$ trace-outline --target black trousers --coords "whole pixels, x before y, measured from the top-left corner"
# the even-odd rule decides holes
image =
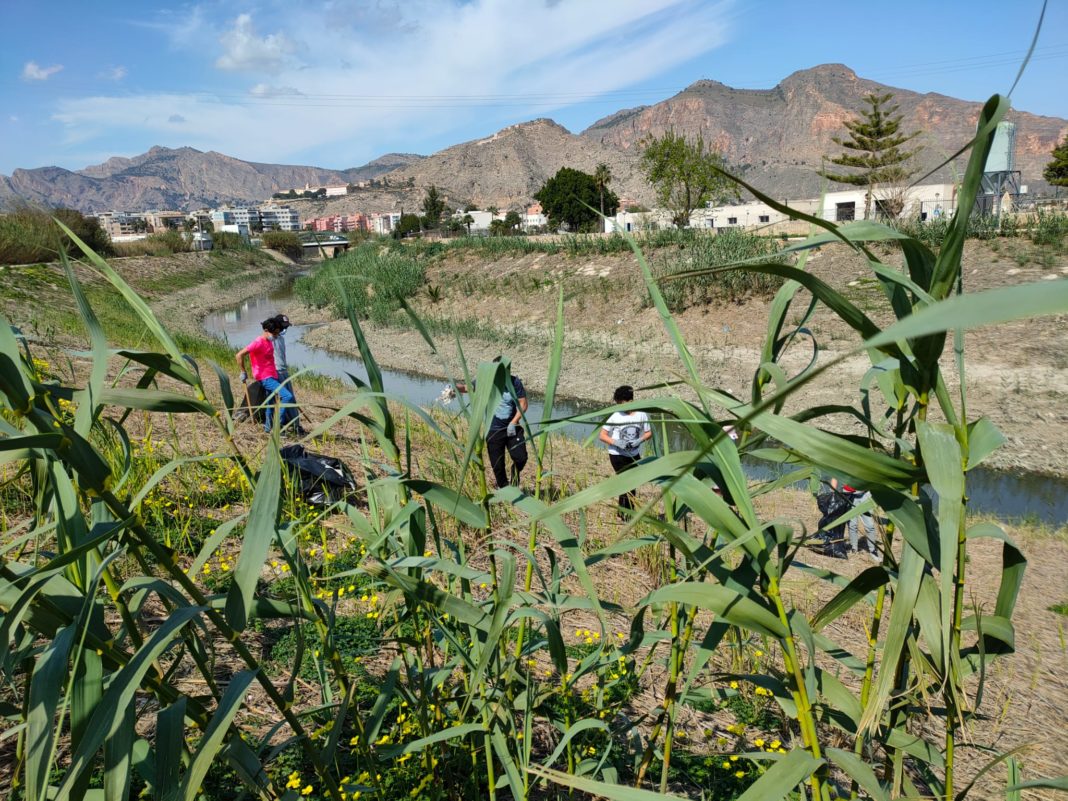
[[[517,435],[508,438],[506,427],[490,428],[486,441],[489,460],[498,489],[510,484],[518,485],[520,473],[527,462],[528,456],[525,439],[522,427],[517,427]],[[511,460],[511,480],[505,469],[505,454],[506,450]]]
[[[639,461],[639,457],[628,456],[624,455],[609,454],[610,463],[615,472],[618,474],[630,469]],[[618,504],[621,508],[633,510],[636,496],[636,491],[621,494],[618,499]]]

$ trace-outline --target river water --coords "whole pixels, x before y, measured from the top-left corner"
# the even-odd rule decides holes
[[[969,472],[969,507],[972,512],[992,514],[1003,520],[1024,520],[1058,526],[1068,523],[1068,480],[1031,473],[999,471],[977,468]],[[236,347],[243,347],[262,332],[261,321],[287,309],[293,302],[291,285],[270,293],[250,298],[233,308],[211,314],[202,321],[206,331]],[[341,355],[306,345],[303,341],[304,333],[319,326],[294,323],[286,335],[287,356],[292,372],[306,369],[348,382],[349,373],[365,381],[367,376],[354,341],[351,342],[353,356]],[[383,378],[387,391],[421,407],[441,406],[438,399],[445,384],[442,380],[417,373],[382,369]],[[554,405],[554,418],[566,417],[596,410],[596,405],[558,399]],[[581,440],[591,435],[593,426],[575,423],[562,430],[565,435]],[[541,420],[543,406],[537,396],[530,396],[527,415],[532,420]],[[752,476],[764,479],[770,477],[765,463],[746,464]],[[458,401],[450,403],[452,410],[459,411]]]

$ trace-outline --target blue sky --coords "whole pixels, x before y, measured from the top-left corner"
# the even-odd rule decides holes
[[[740,88],[770,88],[789,73],[823,63],[844,62],[862,76],[898,87],[977,100],[1009,90],[1042,8],[1039,0],[852,3],[787,0],[525,0],[271,0],[181,3],[98,0],[2,0],[0,18],[7,35],[0,57],[0,91],[4,100],[0,125],[0,171],[50,165],[77,169],[115,155],[133,156],[155,145],[196,147],[250,160],[347,168],[392,151],[426,154],[534,117],[550,117],[576,132],[613,111],[662,100],[702,77]],[[1068,1],[1052,0],[1033,60],[1012,99],[1016,109],[1068,118]]]

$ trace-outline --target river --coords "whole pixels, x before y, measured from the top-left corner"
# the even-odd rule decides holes
[[[1068,480],[1033,473],[999,471],[977,468],[968,473],[969,509],[974,513],[987,513],[1004,520],[1023,520],[1055,526],[1068,524]],[[243,347],[262,332],[260,322],[292,305],[292,285],[251,298],[234,307],[208,315],[203,322],[205,331],[237,347]],[[287,358],[293,371],[306,369],[348,382],[350,373],[366,381],[368,376],[359,357],[342,355],[306,345],[303,341],[303,334],[319,326],[295,324],[286,333]],[[382,369],[383,379],[390,393],[422,407],[440,406],[439,397],[445,384],[443,380],[416,373]],[[566,417],[595,410],[598,406],[558,398],[554,405],[554,417]],[[563,429],[564,434],[577,439],[587,438],[592,432],[591,425],[574,424]],[[531,395],[527,416],[532,420],[541,420],[543,406],[539,398]],[[762,463],[750,463],[746,465],[752,477],[769,478],[768,467]],[[452,401],[452,409],[459,410],[458,402]],[[358,352],[353,341],[352,352]]]

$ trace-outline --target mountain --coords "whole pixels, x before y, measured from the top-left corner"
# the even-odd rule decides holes
[[[309,213],[418,209],[425,186],[436,184],[453,206],[466,202],[505,209],[525,206],[547,178],[564,165],[592,172],[600,161],[609,165],[613,176],[611,188],[618,196],[649,205],[654,197],[639,167],[641,139],[673,129],[688,136],[703,135],[748,182],[782,200],[816,196],[826,183],[816,174],[823,158],[841,151],[830,139],[864,108],[864,94],[892,92],[904,118],[904,129],[921,131],[914,143],[924,145],[915,162],[925,172],[965,145],[973,135],[981,104],[935,94],[896,89],[860,77],[843,64],[828,64],[796,72],[769,90],[735,89],[713,80],[700,80],[673,97],[653,105],[618,111],[575,135],[548,118],[516,124],[484,138],[453,146],[425,158],[409,154],[389,154],[361,167],[341,170],[249,162],[214,152],[156,147],[135,158],[117,158],[74,172],[55,167],[16,171],[9,177],[0,176],[0,206],[22,201],[94,211],[111,209],[186,208],[263,200],[280,190],[389,177],[389,186],[308,205]],[[1032,192],[1046,186],[1040,175],[1054,147],[1068,134],[1068,120],[1014,111],[1008,117],[1017,124],[1016,165]],[[955,170],[946,167],[929,180],[950,180],[964,168],[959,162]]]
[[[864,94],[892,92],[903,116],[904,131],[920,130],[915,142],[924,146],[915,161],[925,173],[963,146],[973,136],[982,104],[933,93],[924,94],[890,87],[860,77],[845,65],[829,64],[795,72],[770,90],[735,89],[715,81],[701,79],[670,99],[657,104],[619,111],[592,124],[581,135],[599,144],[634,153],[645,136],[662,134],[671,128],[690,137],[700,134],[755,186],[783,199],[817,195],[824,181],[817,174],[822,158],[842,151],[830,138],[843,132],[843,123],[864,108]],[[1068,133],[1068,120],[1014,111],[1007,118],[1017,124],[1017,168],[1032,191],[1044,184],[1040,176],[1054,146]],[[953,173],[948,167],[929,180],[952,180]]]
[[[388,175],[390,182],[396,184],[412,179],[419,188],[435,184],[448,195],[450,205],[470,201],[484,208],[493,205],[503,209],[527,205],[547,179],[565,165],[592,173],[599,162],[607,163],[612,173],[611,189],[619,196],[648,203],[652,201],[651,190],[639,169],[637,153],[575,135],[550,119],[537,119],[507,127],[490,136],[450,147]]]
[[[188,147],[176,148],[153,147],[148,152],[132,158],[114,157],[101,164],[74,171],[53,167],[33,169],[16,169],[10,177],[0,176],[0,204],[10,205],[19,201],[55,206],[67,206],[90,212],[118,209],[188,209],[230,203],[259,202],[280,190],[367,180],[416,162],[423,157],[410,154],[389,154],[361,167],[342,170],[249,162],[215,152],[203,152]]]

